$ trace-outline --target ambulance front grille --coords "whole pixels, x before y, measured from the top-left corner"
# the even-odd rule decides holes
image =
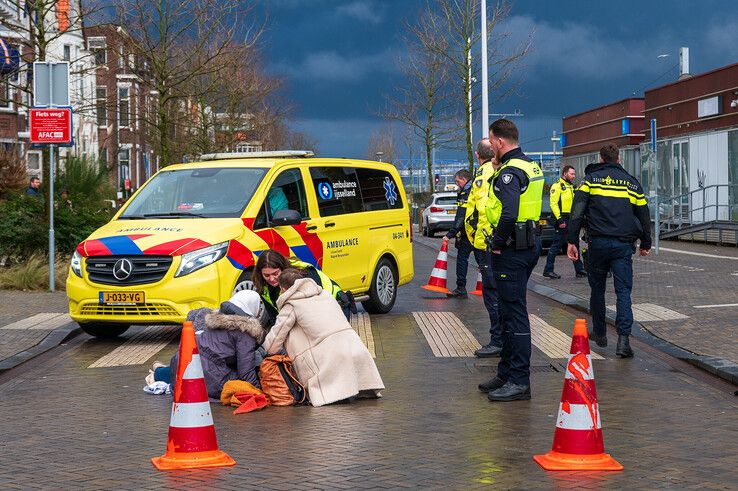
[[[179,315],[178,311],[172,307],[166,304],[154,303],[146,303],[146,304],[118,306],[103,305],[97,304],[88,304],[81,307],[81,314],[85,316],[105,316],[116,317],[165,316],[170,317]]]
[[[86,261],[86,270],[88,274],[89,281],[100,284],[115,285],[121,286],[154,283],[161,280],[165,276],[171,265],[173,257],[167,256],[132,255],[128,256],[113,255],[109,256],[96,256],[88,257]],[[122,280],[117,279],[114,274],[115,265],[120,260],[126,260],[130,262],[130,275]]]

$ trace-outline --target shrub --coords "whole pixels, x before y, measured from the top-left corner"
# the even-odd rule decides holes
[[[0,146],[0,197],[6,196],[10,192],[24,189],[29,183],[28,179],[26,161],[18,153],[16,149],[12,147],[8,149],[4,146]]]
[[[70,198],[73,202],[86,201],[98,202],[102,199],[111,199],[115,194],[112,186],[109,182],[107,171],[104,165],[91,161],[85,157],[69,156],[66,160],[61,171],[55,180],[55,192],[60,193],[64,188],[69,192]]]
[[[49,285],[49,266],[47,257],[35,253],[22,263],[17,264],[5,269],[0,270],[0,288],[6,289],[27,290],[47,290]],[[55,289],[64,291],[66,279],[69,269],[69,259],[59,257],[55,263]]]

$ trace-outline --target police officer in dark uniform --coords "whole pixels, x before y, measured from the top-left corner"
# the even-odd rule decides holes
[[[484,384],[480,384],[480,390],[488,390],[489,401],[529,400],[531,396],[530,379],[531,334],[527,308],[527,282],[538,260],[541,250],[540,231],[537,224],[541,212],[544,176],[540,166],[525,155],[518,145],[518,130],[514,123],[505,119],[500,119],[490,124],[489,139],[500,166],[492,177],[486,208],[487,217],[495,232],[490,244],[492,255],[492,270],[498,291],[503,339],[503,347],[496,377]]]
[[[444,243],[456,237],[455,247],[458,249],[456,261],[456,288],[451,292],[446,295],[450,297],[467,298],[467,291],[466,287],[469,258],[473,248],[465,232],[464,225],[466,207],[465,206],[468,199],[472,184],[471,177],[471,173],[465,169],[461,169],[454,174],[454,179],[459,189],[457,196],[457,208],[454,223],[444,238]]]
[[[614,145],[606,145],[600,149],[600,165],[587,166],[585,178],[575,194],[568,234],[568,255],[573,261],[578,258],[577,244],[582,221],[586,216],[589,239],[588,244],[588,278],[591,289],[590,308],[592,314],[593,332],[588,336],[601,347],[607,347],[605,292],[608,272],[612,273],[616,295],[616,325],[618,336],[616,355],[628,359],[634,355],[629,343],[633,319],[631,297],[633,283],[632,256],[636,249],[636,241],[640,239],[640,256],[648,255],[651,247],[650,216],[646,199],[640,183],[619,165],[619,149]]]

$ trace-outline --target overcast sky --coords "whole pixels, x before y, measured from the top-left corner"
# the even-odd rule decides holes
[[[560,131],[562,117],[634,95],[643,96],[643,90],[674,81],[678,74],[678,54],[680,46],[690,47],[690,71],[694,74],[738,62],[738,6],[734,0],[661,0],[645,1],[619,0],[610,2],[517,0],[503,29],[520,39],[532,34],[533,50],[520,68],[520,93],[490,107],[490,113],[508,113],[518,110],[525,116],[514,119],[519,126],[524,150],[551,150],[551,131]],[[265,0],[261,7],[268,16],[268,29],[262,45],[268,70],[286,79],[285,96],[297,106],[292,128],[306,133],[317,140],[321,156],[366,158],[369,135],[385,123],[374,115],[394,86],[403,83],[396,62],[403,52],[404,22],[413,20],[426,5],[425,0]],[[445,150],[438,155],[446,158],[463,157],[459,151]],[[481,122],[475,121],[474,138],[482,135]],[[405,149],[399,147],[400,156],[405,157]]]

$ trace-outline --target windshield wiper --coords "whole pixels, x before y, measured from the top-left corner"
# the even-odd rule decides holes
[[[146,219],[146,217],[141,215],[124,215],[120,217],[119,218],[119,219],[123,219],[140,220]]]
[[[142,215],[146,218],[153,217],[204,217],[204,215],[195,213],[187,212],[169,212],[165,213],[148,213]]]

